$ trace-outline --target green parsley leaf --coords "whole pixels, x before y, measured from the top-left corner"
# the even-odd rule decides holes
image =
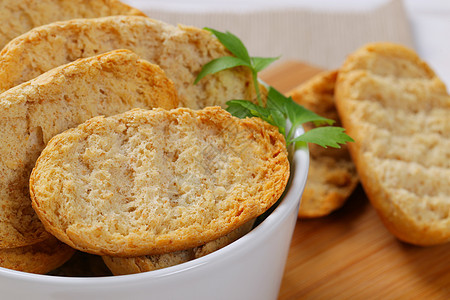
[[[263,57],[251,57],[251,64],[256,72],[260,72],[261,71],[267,67],[272,63],[280,58],[281,57],[271,57],[267,58]]]
[[[294,102],[291,97],[286,97],[281,93],[272,87],[269,87],[267,106],[272,108],[272,110],[280,112],[290,123],[290,129],[286,134],[286,122],[284,128],[280,129],[280,132],[284,132],[287,145],[298,141],[309,142],[306,140],[292,138],[293,135],[296,129],[303,124],[308,122],[312,122],[317,125],[326,124],[330,125],[334,123],[334,120],[322,117],[315,113]],[[318,131],[317,134],[308,134],[307,137],[311,136],[314,140],[313,142],[320,145],[330,146],[334,146],[341,142],[342,136],[343,135],[351,139],[344,133],[342,128],[338,127],[322,127],[325,128],[334,128],[331,131],[323,130]],[[340,135],[336,135],[336,129],[340,130]],[[320,141],[317,137],[324,138]]]
[[[268,122],[270,115],[270,111],[264,107],[260,106],[257,105],[250,101],[246,100],[232,100],[227,102],[227,105],[232,106],[236,108],[240,106],[242,111],[246,111],[253,117],[259,117],[264,120]]]
[[[354,140],[346,134],[344,132],[345,129],[340,127],[333,127],[327,126],[329,127],[320,127],[314,128],[295,138],[290,141],[291,143],[300,141],[310,143],[314,143],[321,146],[325,148],[328,146],[335,148],[340,148],[340,144],[344,144],[347,142],[354,142]]]
[[[288,113],[286,98],[283,95],[274,88],[269,86],[268,90],[267,103],[267,107],[269,107],[273,109],[281,112],[286,119],[288,115]]]
[[[268,98],[267,105],[270,107],[274,107],[274,109],[280,111],[284,116],[284,117],[290,121],[291,127],[288,133],[285,137],[288,142],[289,143],[291,137],[294,133],[296,129],[301,125],[308,122],[312,122],[316,125],[320,125],[325,124],[332,125],[335,121],[330,119],[324,118],[313,112],[294,102],[291,97],[286,97],[274,88],[269,86]]]
[[[320,127],[312,129],[300,136],[293,138],[296,129],[303,124],[309,122],[313,122],[316,126],[321,125],[332,125],[334,120],[322,117],[315,113],[294,102],[291,97],[286,97],[274,88],[269,86],[266,105],[264,107],[260,94],[257,74],[278,58],[250,57],[246,48],[240,39],[236,36],[229,32],[222,32],[209,28],[204,28],[214,34],[218,39],[235,57],[226,56],[215,59],[205,65],[196,78],[195,83],[207,75],[216,73],[220,71],[238,66],[246,66],[251,70],[254,87],[257,95],[258,105],[248,100],[232,100],[227,102],[228,107],[227,109],[232,115],[240,118],[257,117],[277,127],[280,133],[284,135],[287,146],[294,142],[297,145],[304,145],[307,143],[315,143],[324,147],[332,147],[339,148],[341,144],[354,141],[353,139],[344,133],[344,129],[339,127]]]
[[[273,109],[270,110],[273,123],[270,123],[278,128],[280,133],[286,136],[286,131],[287,123],[286,119],[282,113],[283,112]]]
[[[253,117],[258,117],[271,124],[278,127],[280,133],[284,135],[288,146],[292,143],[301,144],[298,142],[309,143],[315,143],[323,147],[328,147],[340,148],[339,144],[343,144],[352,140],[349,136],[344,133],[344,129],[340,127],[323,127],[315,128],[294,139],[292,136],[297,128],[303,124],[309,122],[313,122],[319,124],[331,124],[335,121],[320,116],[313,112],[299,105],[293,101],[291,97],[286,97],[272,87],[269,87],[268,99],[266,107],[260,106],[250,101],[244,100],[233,100],[227,102],[228,107],[227,109],[232,115],[240,118]],[[288,122],[290,126],[289,132],[286,132],[288,128]]]
[[[243,119],[247,117],[253,117],[253,116],[250,111],[250,110],[243,106],[239,103],[233,103],[234,100],[230,101],[228,101],[227,104],[228,106],[226,110],[231,114],[236,117]]]
[[[292,123],[293,127],[309,122],[314,122],[315,125],[319,125],[324,124],[332,125],[335,121],[330,119],[324,118],[296,103],[292,99],[288,99],[291,101],[287,101],[287,108],[288,116]]]
[[[292,97],[286,97],[281,93],[274,88],[269,86],[268,99],[268,106],[274,106],[278,110],[282,112],[285,116],[289,118],[292,123],[292,127],[296,127],[307,122],[314,122],[315,126],[316,125],[326,124],[331,125],[336,121],[322,117],[298,104],[293,101]]]
[[[194,84],[196,84],[204,77],[210,74],[213,74],[223,70],[239,66],[249,66],[246,62],[239,58],[230,56],[224,56],[211,61],[204,65],[202,69],[194,82]]]
[[[227,110],[229,112],[234,116],[242,119],[248,117],[258,117],[262,119],[272,125],[278,127],[281,134],[285,135],[286,119],[280,111],[266,107],[259,106],[250,101],[246,100],[232,100],[225,103],[228,105]]]
[[[209,28],[203,28],[214,34],[221,43],[235,56],[233,60],[229,56],[220,57],[210,62],[203,67],[194,82],[196,84],[204,77],[207,75],[216,73],[225,69],[232,68],[238,66],[245,66],[249,68],[252,74],[253,83],[257,97],[258,104],[262,107],[262,101],[260,93],[259,84],[257,78],[257,73],[265,68],[280,57],[272,58],[250,57],[248,51],[241,40],[236,36],[229,32],[222,32]]]
[[[232,53],[237,57],[243,60],[249,65],[251,65],[251,60],[248,52],[242,41],[236,36],[233,34],[229,32],[222,32],[209,28],[203,28],[213,33],[222,44]]]

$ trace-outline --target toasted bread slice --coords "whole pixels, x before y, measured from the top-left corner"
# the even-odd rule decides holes
[[[402,46],[389,43],[373,43],[365,46],[349,56],[339,72],[336,88],[337,107],[342,122],[348,133],[356,141],[348,145],[365,191],[387,228],[401,240],[418,245],[432,245],[450,242],[450,98],[443,83],[429,67],[415,52]]]
[[[342,206],[358,184],[358,178],[355,167],[351,159],[346,145],[342,145],[340,149],[330,148],[324,148],[314,144],[309,144],[310,156],[310,165],[307,182],[302,197],[298,216],[302,218],[308,218],[321,217],[327,215]],[[287,94],[296,102],[324,117],[335,120],[335,126],[341,126],[337,111],[335,105],[334,92],[337,75],[337,71],[326,71],[319,74],[292,90]],[[304,130],[309,130],[315,127],[307,123]]]
[[[6,90],[22,82],[27,81],[55,67],[66,64],[79,58],[91,56],[117,49],[128,49],[136,53],[142,58],[160,66],[174,83],[179,95],[181,106],[197,109],[209,106],[220,106],[225,107],[225,102],[234,99],[253,99],[255,93],[253,88],[251,74],[248,68],[239,67],[217,73],[206,77],[194,86],[195,78],[203,66],[213,59],[230,54],[210,32],[193,27],[181,26],[176,27],[162,22],[143,17],[127,16],[115,16],[96,19],[87,19],[73,20],[51,24],[37,28],[17,38],[7,45],[0,54],[0,91]]]
[[[173,83],[167,78],[159,67],[140,59],[130,51],[121,50],[94,57],[79,60],[52,70],[31,81],[27,82],[0,94],[0,175],[0,206],[0,248],[12,248],[34,244],[49,237],[33,210],[29,196],[28,179],[37,158],[48,141],[55,135],[67,129],[75,126],[94,116],[101,115],[112,115],[126,111],[136,107],[151,108],[155,107],[174,108],[178,104]]]
[[[103,260],[114,275],[122,275],[138,273],[160,269],[176,265],[204,256],[224,247],[238,239],[249,232],[252,228],[254,223],[253,219],[224,236],[200,246],[193,248],[164,254],[133,257],[124,257],[102,256]]]
[[[178,251],[199,246],[225,235],[264,212],[276,202],[285,188],[289,175],[289,165],[284,139],[277,128],[257,118],[238,119],[219,107],[211,107],[196,111],[185,108],[170,110],[157,109],[149,110],[136,109],[126,113],[106,118],[96,117],[53,138],[42,152],[30,177],[30,190],[33,207],[48,231],[67,244],[79,250],[93,254],[124,257],[159,254]]]
[[[117,15],[131,15],[146,16],[142,12],[116,0],[41,0],[37,1],[33,0],[2,0],[0,3],[0,24],[2,24],[0,31],[0,50],[10,41],[16,37],[32,29],[32,28],[59,21],[81,18],[94,18]]]
[[[21,247],[9,249],[0,249],[0,267],[2,267],[25,272],[40,274],[45,274],[59,267],[72,257],[75,251],[75,250],[53,237],[49,237],[48,239],[30,246]]]

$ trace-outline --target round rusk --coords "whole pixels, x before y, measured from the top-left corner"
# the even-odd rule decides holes
[[[36,28],[20,36],[9,43],[0,54],[0,92],[31,79],[53,68],[73,61],[79,58],[88,57],[118,49],[127,49],[133,51],[142,58],[161,67],[168,78],[174,82],[180,99],[180,105],[194,109],[198,109],[208,106],[219,106],[226,107],[226,102],[232,99],[243,99],[252,100],[255,96],[250,69],[243,67],[237,67],[207,76],[194,85],[195,78],[205,64],[216,58],[232,55],[210,32],[198,28],[180,25],[175,26],[159,21],[144,17],[134,16],[114,16],[95,19],[80,19],[54,23]]]
[[[0,248],[14,248],[33,244],[45,239],[49,236],[37,217],[31,206],[28,184],[29,176],[37,158],[48,141],[55,135],[67,129],[75,126],[96,115],[113,115],[138,107],[146,108],[163,107],[168,109],[176,107],[178,103],[173,83],[167,78],[159,67],[140,59],[129,50],[120,50],[89,58],[79,60],[52,70],[30,81],[8,90],[0,95],[0,175],[0,227]]]
[[[81,18],[94,18],[117,15],[130,15],[145,16],[142,12],[116,0],[41,0],[37,1],[33,0],[2,0],[0,3],[0,24],[2,24],[2,28],[0,32],[0,50],[10,41],[16,37],[36,27],[55,22],[60,21]]]
[[[284,138],[275,127],[257,118],[238,119],[219,107],[211,107],[201,110],[182,108],[171,110],[158,109],[148,110],[137,109],[111,117],[96,117],[53,138],[42,152],[30,177],[30,190],[33,207],[47,230],[62,241],[79,250],[94,254],[126,257],[159,254],[184,250],[202,245],[225,235],[264,212],[274,204],[283,193],[289,177],[289,166]]]
[[[342,145],[340,149],[332,148],[324,148],[315,144],[309,144],[310,162],[307,183],[301,199],[301,203],[298,215],[301,218],[308,218],[321,217],[329,214],[343,205],[347,199],[352,193],[359,182],[355,167],[350,157],[348,150],[347,145]],[[337,75],[337,71],[323,71],[294,89],[288,93],[294,101],[322,116],[336,121],[335,126],[341,126],[335,104],[334,94]],[[305,124],[305,130],[309,130],[315,127],[311,124]]]
[[[427,64],[421,60],[415,52],[402,46],[389,43],[375,43],[364,46],[348,57],[339,72],[336,87],[336,101],[339,115],[346,130],[355,142],[348,145],[366,194],[389,230],[401,240],[418,245],[432,245],[450,242],[450,99],[445,86]]]

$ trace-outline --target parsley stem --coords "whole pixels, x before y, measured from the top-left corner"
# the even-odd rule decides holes
[[[252,78],[254,85],[257,98],[258,104],[259,106],[263,106],[260,93],[259,84],[257,77],[257,73],[253,68],[251,69],[252,73]]]
[[[294,128],[295,130],[294,126],[291,126],[291,127],[286,137],[286,141],[290,141],[292,137],[293,132],[294,134]]]

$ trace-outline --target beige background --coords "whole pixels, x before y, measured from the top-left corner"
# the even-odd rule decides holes
[[[144,11],[148,16],[174,24],[180,23],[202,27],[208,26],[220,30],[227,30],[239,36],[247,46],[252,56],[282,56],[282,59],[296,59],[325,68],[336,68],[342,63],[346,56],[357,48],[368,42],[381,41],[392,41],[413,47],[413,41],[405,8],[400,0],[386,1],[378,6],[367,10],[351,11],[338,10],[331,11],[304,9],[297,7],[281,9],[247,10],[243,12],[228,11],[220,12],[215,11],[205,12],[185,11],[174,9],[170,10],[156,7],[142,1],[127,1],[132,5]]]

